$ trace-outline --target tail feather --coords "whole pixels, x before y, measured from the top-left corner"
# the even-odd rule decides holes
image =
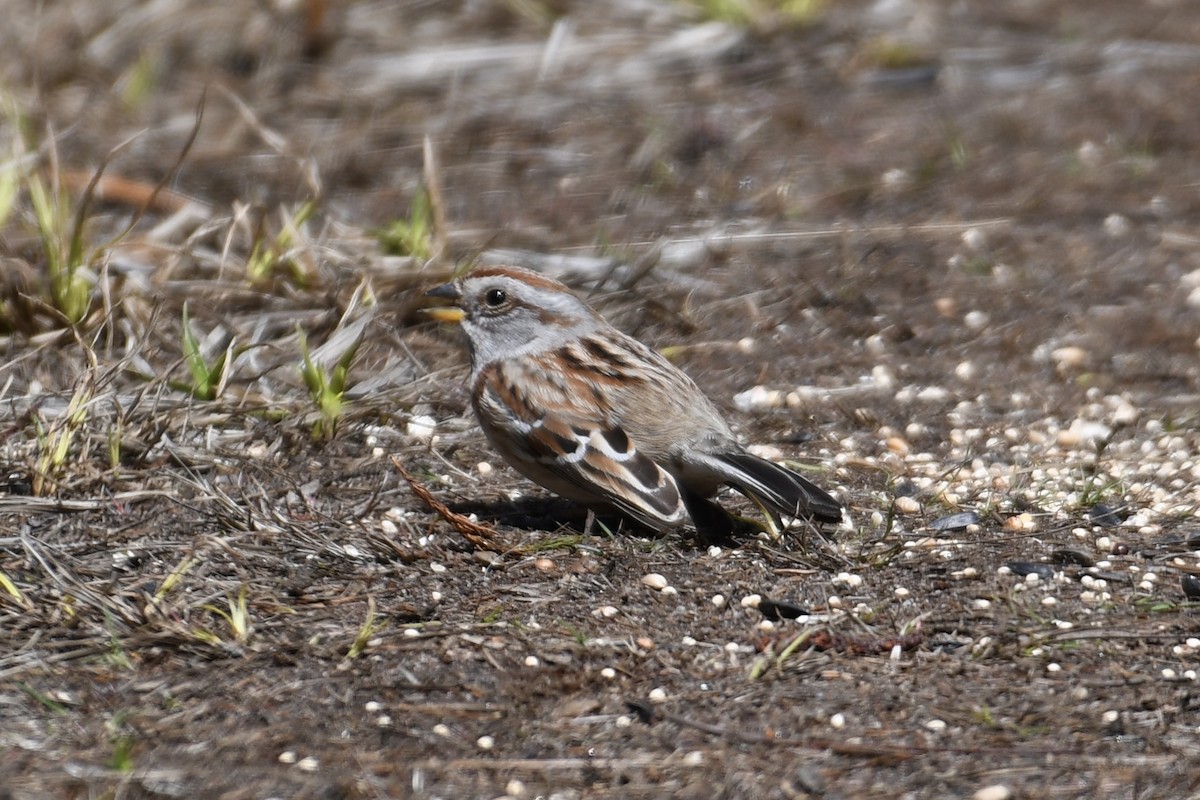
[[[820,521],[833,523],[842,521],[842,505],[826,492],[794,471],[748,453],[728,453],[714,457],[723,466],[722,475],[734,487],[786,516],[793,517],[808,517]]]

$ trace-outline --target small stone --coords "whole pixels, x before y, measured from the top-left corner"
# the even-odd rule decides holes
[[[309,756],[296,762],[296,767],[302,771],[309,772],[315,772],[319,767],[319,761],[315,757]]]
[[[656,687],[649,692],[648,698],[651,703],[656,704],[662,704],[666,702],[668,698],[666,690],[661,687]]]
[[[836,729],[841,729],[845,727],[846,723],[846,718],[844,714],[840,713],[834,713],[829,719],[830,726]]]
[[[534,560],[535,569],[544,572],[552,571],[556,568],[556,564],[553,559],[546,557],[540,557]]]
[[[493,737],[488,735],[478,737],[475,743],[480,750],[489,751],[493,749],[495,745],[495,741]]]
[[[894,596],[898,599],[907,599],[911,594],[910,590],[904,587],[896,587],[893,591]]]
[[[607,680],[611,680],[615,678],[617,674],[615,669],[611,667],[606,667],[600,670],[601,677]]]
[[[757,608],[761,602],[761,595],[757,594],[751,594],[743,597],[740,602],[740,606],[743,608]]]
[[[521,780],[513,778],[509,780],[506,785],[505,790],[506,795],[515,798],[523,797],[527,791],[525,784]]]
[[[540,660],[535,656],[531,655],[524,658],[524,663],[526,667],[530,667],[532,668],[540,666]]]
[[[894,499],[894,506],[897,512],[903,514],[913,514],[918,513],[921,509],[920,503],[915,498],[907,496],[901,496]]]
[[[648,651],[653,650],[655,645],[653,639],[645,636],[635,638],[635,643],[641,650]]]
[[[925,727],[932,732],[943,732],[947,727],[947,723],[940,719],[932,719],[925,723]]]
[[[433,726],[431,730],[436,735],[443,738],[449,738],[452,734],[451,728],[443,723],[438,723]]]
[[[963,232],[961,236],[962,243],[969,249],[978,252],[983,252],[987,246],[987,237],[983,230],[977,227],[970,227]]]
[[[285,764],[294,764],[297,760],[297,754],[293,751],[284,751],[279,754],[278,759],[279,762]]]
[[[481,476],[487,476],[491,475],[494,469],[490,463],[486,462],[480,462],[476,465],[476,469]]]
[[[607,605],[597,609],[598,615],[607,618],[611,618],[617,616],[620,612],[617,607],[611,605]]]
[[[721,594],[715,594],[711,599],[711,603],[717,608],[722,608],[726,606],[727,602],[725,597]]]

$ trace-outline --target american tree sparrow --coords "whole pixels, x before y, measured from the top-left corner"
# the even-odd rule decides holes
[[[508,267],[484,267],[428,292],[431,297],[454,301],[454,305],[425,309],[435,320],[461,323],[469,340],[472,368],[470,380],[472,405],[486,436],[505,460],[526,477],[558,494],[589,507],[613,507],[654,530],[665,531],[682,526],[690,516],[699,530],[728,523],[729,515],[709,499],[721,485],[730,485],[750,498],[780,527],[779,514],[833,523],[842,519],[842,506],[827,493],[793,471],[745,451],[722,416],[691,379],[654,350],[614,328],[560,282],[531,271]]]

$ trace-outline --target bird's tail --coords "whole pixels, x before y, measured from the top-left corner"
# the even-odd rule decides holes
[[[837,523],[842,520],[843,510],[841,504],[826,492],[794,471],[770,461],[747,453],[728,453],[709,457],[720,466],[720,473],[728,483],[760,504],[788,517],[804,517],[823,522]]]

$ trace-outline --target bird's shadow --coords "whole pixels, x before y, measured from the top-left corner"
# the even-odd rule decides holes
[[[699,547],[719,546],[738,547],[760,531],[750,524],[734,526],[712,525],[680,529],[678,534],[663,533],[640,524],[616,511],[596,511],[593,516],[587,508],[572,501],[549,497],[530,497],[516,500],[489,503],[467,501],[447,504],[452,511],[468,516],[473,514],[477,519],[519,529],[561,534],[567,532],[578,534],[628,536],[645,539],[658,539],[677,534],[684,543]]]

